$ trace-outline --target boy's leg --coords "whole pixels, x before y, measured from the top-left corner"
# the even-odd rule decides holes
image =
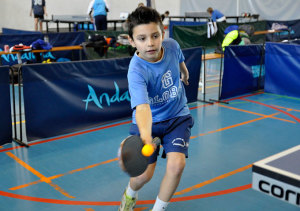
[[[191,133],[191,129],[193,125],[193,121],[192,116],[189,115],[181,117],[175,118],[169,121],[167,127],[166,134],[163,139],[163,144],[164,150],[167,155],[167,165],[165,174],[163,179],[161,183],[160,190],[156,201],[153,208],[153,211],[158,211],[165,210],[177,187],[180,181],[182,173],[185,167],[186,159],[188,156],[188,151],[189,141]]]
[[[159,199],[165,202],[167,202],[171,199],[173,195],[176,190],[181,178],[181,176],[185,166],[185,154],[176,152],[171,152],[167,154],[167,163],[166,172],[163,179],[161,183],[160,190],[158,196]]]
[[[118,210],[121,211],[132,211],[135,206],[137,198],[137,191],[141,189],[145,183],[146,184],[149,180],[150,181],[154,173],[156,162],[155,163],[149,164],[145,172],[141,175],[137,177],[131,177],[128,186],[123,194],[120,206]]]
[[[146,170],[142,175],[135,177],[131,177],[130,180],[130,187],[135,191],[136,191],[140,190],[143,186],[145,184],[150,181],[153,175],[155,170],[156,162],[155,163],[149,164]]]
[[[137,199],[137,191],[141,189],[146,183],[150,181],[154,173],[156,165],[157,157],[157,156],[159,152],[159,148],[157,148],[155,152],[149,159],[149,164],[146,170],[142,175],[135,177],[131,177],[128,186],[123,194],[121,204],[119,208],[119,211],[128,210],[133,210],[135,203]],[[132,123],[130,130],[130,134],[133,135],[138,135],[139,137],[139,131],[137,125],[133,124]]]
[[[146,170],[142,175],[135,177],[131,177],[130,180],[130,185],[132,189],[136,191],[143,187],[143,185],[150,181],[154,173],[155,168],[157,159],[157,155],[159,154],[159,146],[154,153],[149,158],[149,164]],[[135,135],[140,136],[139,130],[137,125],[136,124],[132,124],[129,131],[130,135]],[[157,130],[155,126],[154,127],[153,125],[152,130],[155,131]]]

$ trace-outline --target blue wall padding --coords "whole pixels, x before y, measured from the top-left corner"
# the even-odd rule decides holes
[[[257,90],[263,88],[264,74],[264,58],[262,58],[262,45],[250,45],[248,46],[230,46],[226,47],[224,55],[224,69],[222,83],[222,89],[220,99],[224,99],[229,98],[240,95]],[[258,82],[260,84],[258,87]]]
[[[265,91],[271,93],[290,96],[295,97],[300,97],[300,46],[295,44],[268,43],[266,45],[266,66],[265,87]]]
[[[0,103],[0,145],[2,145],[6,143],[10,143],[12,140],[12,128],[11,111],[10,94],[9,73],[9,67],[7,66],[2,66],[4,67],[0,67],[0,94],[1,98]]]

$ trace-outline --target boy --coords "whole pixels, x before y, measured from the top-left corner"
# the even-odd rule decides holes
[[[193,120],[190,114],[184,89],[181,80],[188,86],[189,74],[184,62],[184,58],[177,41],[170,39],[166,39],[163,43],[163,26],[160,15],[156,10],[146,7],[138,7],[135,11],[130,14],[128,18],[129,41],[132,46],[138,48],[131,60],[129,67],[128,76],[129,90],[131,97],[131,106],[133,110],[133,123],[130,129],[130,134],[135,135],[139,135],[145,144],[152,144],[152,137],[160,137],[164,148],[163,157],[167,157],[167,163],[166,172],[162,180],[159,193],[152,211],[165,210],[170,200],[178,185],[185,166],[185,159],[188,155],[188,146]],[[137,177],[132,177],[123,195],[121,204],[118,210],[133,210],[137,199],[137,191],[152,178],[155,169],[159,148],[159,146],[150,158],[149,164],[145,172],[141,175]],[[180,71],[182,76],[180,81]]]

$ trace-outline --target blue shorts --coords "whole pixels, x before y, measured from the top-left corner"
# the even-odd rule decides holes
[[[182,116],[161,122],[153,123],[152,128],[152,137],[158,137],[161,139],[161,143],[164,149],[162,156],[164,159],[167,153],[172,152],[177,152],[184,153],[188,158],[188,151],[189,141],[191,133],[191,128],[193,127],[194,123],[193,119],[191,115],[185,115],[187,116]],[[151,156],[149,160],[149,164],[153,163],[157,161],[157,157],[159,154],[160,147],[157,147],[155,153]],[[136,124],[132,124],[130,128],[130,135],[140,135],[138,128]]]

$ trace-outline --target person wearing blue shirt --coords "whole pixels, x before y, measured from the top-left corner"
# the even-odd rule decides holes
[[[211,20],[207,22],[208,26],[207,28],[208,30],[208,38],[212,37],[210,36],[215,36],[218,30],[217,23],[215,22],[226,22],[226,18],[221,12],[217,10],[213,10],[213,8],[209,7],[208,9],[207,7],[207,12],[210,14],[211,18]]]
[[[207,11],[211,16],[212,21],[215,22],[221,22],[226,21],[226,17],[218,10],[214,10],[213,8],[209,7],[207,10]]]
[[[160,15],[156,10],[148,7],[138,7],[135,11],[130,14],[127,20],[129,33],[129,41],[131,45],[137,49],[129,64],[128,77],[129,90],[131,98],[131,107],[133,110],[132,124],[129,131],[131,135],[139,135],[145,144],[152,144],[152,137],[160,137],[163,148],[162,157],[167,157],[167,162],[166,171],[161,183],[160,190],[153,207],[153,211],[165,210],[178,185],[185,166],[185,160],[188,155],[188,151],[189,141],[193,124],[193,120],[187,105],[187,100],[183,83],[188,86],[189,73],[186,67],[183,54],[178,43],[172,39],[164,39],[164,35],[163,26]],[[154,153],[149,158],[149,164],[146,170],[142,175],[130,178],[129,183],[123,195],[119,211],[133,210],[137,199],[137,193],[153,176],[160,147],[157,147]]]
[[[97,30],[107,30],[107,12],[109,12],[109,7],[106,0],[92,0],[89,5],[88,8],[88,14],[90,17],[92,23],[94,23],[96,31]],[[93,15],[92,17],[92,13],[93,11]]]

